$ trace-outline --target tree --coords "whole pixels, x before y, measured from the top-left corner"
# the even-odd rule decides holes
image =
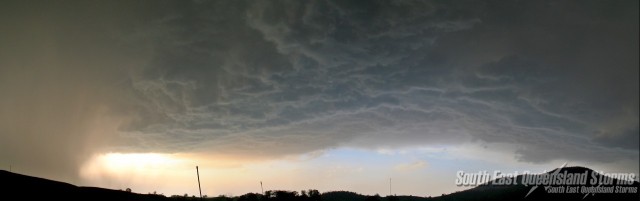
[[[380,198],[379,194],[375,194],[374,196],[366,196],[368,197],[364,200],[367,201],[381,201],[381,196]]]
[[[318,201],[322,200],[321,195],[319,191],[314,189],[309,189],[307,193],[310,200],[313,201]]]
[[[266,195],[263,195],[267,198],[271,198],[275,196],[276,195],[271,195],[273,194],[271,190],[266,191],[264,194]]]
[[[259,201],[261,196],[261,195],[253,193],[248,193],[244,195],[238,197],[237,201]]]
[[[275,196],[277,200],[287,201],[291,200],[295,200],[298,194],[299,193],[295,191],[291,191],[279,190],[275,192]]]

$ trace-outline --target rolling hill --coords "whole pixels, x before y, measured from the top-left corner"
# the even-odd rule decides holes
[[[342,191],[326,192],[321,195],[322,201],[440,201],[493,200],[497,201],[506,200],[529,200],[533,201],[542,200],[575,200],[598,201],[621,200],[638,201],[640,196],[636,189],[640,186],[636,180],[632,184],[618,185],[635,189],[635,193],[600,193],[585,195],[579,191],[575,193],[549,193],[546,189],[561,186],[583,188],[577,185],[554,185],[533,187],[532,185],[525,186],[522,181],[527,181],[525,175],[519,175],[512,179],[518,183],[514,185],[498,185],[497,179],[474,188],[449,194],[431,198],[412,196],[390,196],[384,197],[363,195],[352,192]],[[92,187],[81,187],[65,183],[4,171],[0,171],[0,181],[3,187],[0,191],[5,198],[22,197],[32,200],[73,200],[77,199],[86,200],[124,200],[147,201],[174,200],[194,200],[196,199],[177,196],[167,197],[161,195],[141,194],[124,191]],[[208,200],[272,200],[276,201],[293,200],[310,200],[303,197],[294,197],[282,198],[274,197],[267,199],[261,195],[243,196],[231,198],[221,197],[204,199]],[[582,167],[567,167],[536,176],[569,173],[582,173],[598,177],[607,178],[590,169]],[[600,185],[600,187],[611,187],[616,188],[617,179],[611,178],[611,185]],[[586,188],[599,186],[587,184]],[[252,196],[252,199],[245,199]]]

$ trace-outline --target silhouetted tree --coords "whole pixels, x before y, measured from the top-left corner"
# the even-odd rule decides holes
[[[298,192],[294,191],[288,191],[280,190],[275,192],[276,198],[276,200],[281,201],[295,201],[298,194]]]
[[[261,196],[261,195],[253,193],[248,193],[244,195],[238,197],[237,201],[259,201]]]
[[[273,194],[271,190],[267,190],[269,191],[264,192],[264,195],[267,199],[272,198],[272,194]]]
[[[390,201],[399,201],[399,198],[397,196],[393,196],[389,195],[391,196],[387,196],[387,200]]]
[[[366,196],[368,197],[364,200],[367,201],[381,201],[381,196],[380,198],[379,194],[375,194],[374,196]]]
[[[309,189],[307,193],[309,198],[309,200],[314,201],[318,201],[322,200],[321,195],[319,191],[314,189]]]

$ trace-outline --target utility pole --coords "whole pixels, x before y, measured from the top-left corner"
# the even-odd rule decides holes
[[[263,197],[264,195],[264,193],[263,184],[261,180],[260,182],[262,193]]]
[[[199,174],[198,166],[196,166],[197,176],[198,180],[198,184],[199,188],[200,198],[202,199],[201,187],[200,183]]]

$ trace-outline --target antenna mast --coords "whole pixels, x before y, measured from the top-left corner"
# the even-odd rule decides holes
[[[389,196],[393,195],[392,194],[391,187],[391,178],[389,178]]]

